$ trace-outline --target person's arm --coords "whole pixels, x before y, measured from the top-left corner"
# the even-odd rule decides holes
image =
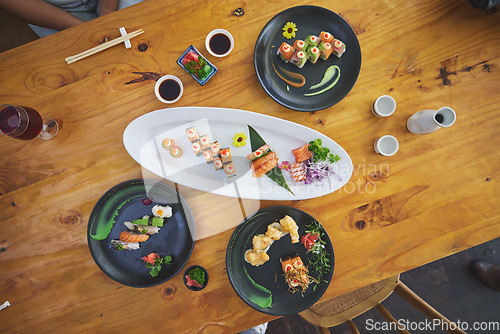
[[[100,0],[99,3],[99,16],[102,16],[110,13],[117,10],[119,0]]]
[[[62,30],[79,24],[83,22],[82,20],[61,9],[42,0],[0,0],[0,8],[12,16],[31,24],[32,24],[58,30]]]

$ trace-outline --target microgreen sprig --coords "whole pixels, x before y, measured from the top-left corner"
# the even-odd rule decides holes
[[[163,258],[161,257],[157,257],[155,260],[154,264],[152,263],[146,263],[146,267],[150,269],[150,272],[149,272],[152,277],[156,277],[159,273],[161,270],[162,263],[163,264],[167,264],[171,263],[172,259],[172,257],[171,256],[167,256]]]
[[[308,147],[309,151],[313,152],[313,158],[314,162],[324,161],[328,159],[329,162],[332,163],[336,162],[340,160],[340,157],[331,153],[329,148],[322,146],[322,142],[319,138],[317,139],[309,142],[309,146]]]
[[[318,239],[313,246],[311,250],[313,254],[310,259],[310,264],[317,273],[318,277],[316,279],[317,283],[313,289],[316,290],[317,286],[321,283],[325,283],[329,282],[322,277],[328,274],[330,270],[331,265],[330,264],[329,253],[326,251],[325,246],[327,243],[322,238],[324,235],[323,228],[319,222],[313,220],[310,224],[305,226],[306,228],[306,233],[319,234],[319,238]]]

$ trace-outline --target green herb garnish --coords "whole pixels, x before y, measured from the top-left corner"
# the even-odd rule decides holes
[[[198,58],[198,62],[197,62],[193,60],[189,61],[185,66],[185,67],[188,71],[190,74],[195,75],[201,80],[202,80],[211,73],[212,69],[211,68],[204,59],[200,56]]]
[[[150,272],[149,272],[152,277],[156,277],[161,270],[162,263],[163,264],[167,264],[171,263],[172,259],[172,257],[170,256],[163,257],[165,258],[158,257],[155,259],[154,264],[149,262],[147,264],[146,262],[146,267],[150,269]]]
[[[205,283],[206,279],[205,273],[201,268],[197,267],[192,269],[188,272],[189,277],[201,285],[202,285]]]
[[[322,238],[324,235],[324,230],[321,224],[316,221],[312,221],[309,225],[305,226],[306,228],[306,233],[319,234],[319,238],[318,239],[313,246],[310,251],[313,255],[311,257],[309,261],[310,266],[317,272],[318,277],[316,277],[317,284],[313,287],[314,291],[320,283],[327,283],[328,281],[323,279],[323,275],[328,275],[331,266],[330,264],[329,253],[325,249],[326,242]]]
[[[329,148],[325,147],[322,146],[322,142],[319,138],[317,139],[309,142],[308,150],[314,152],[313,157],[313,161],[316,162],[328,160],[331,164],[340,160],[340,157],[331,153]]]

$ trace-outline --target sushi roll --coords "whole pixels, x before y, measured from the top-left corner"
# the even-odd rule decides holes
[[[202,149],[201,145],[200,140],[196,140],[191,143],[191,145],[192,149],[195,154],[196,155],[200,155],[202,153]]]
[[[175,141],[173,139],[169,139],[167,138],[162,141],[162,147],[167,150],[170,150],[174,145],[175,147]]]
[[[228,178],[236,175],[236,169],[234,167],[232,162],[228,163],[223,165],[224,171],[226,174],[226,175]]]
[[[296,50],[294,51],[307,51],[305,50],[308,46],[308,44],[306,44],[303,40],[296,40],[293,45],[292,47]]]
[[[223,164],[231,163],[232,161],[232,156],[230,150],[230,148],[223,148],[225,149],[221,149],[220,153],[221,159]]]
[[[118,240],[111,240],[110,243],[110,248],[114,249],[115,250],[136,250],[140,248],[140,244],[137,242],[126,242]]]
[[[120,233],[119,241],[134,243],[137,242],[143,242],[149,239],[149,234],[135,233],[128,231],[124,231]]]
[[[298,68],[302,68],[305,64],[307,60],[307,57],[305,52],[303,51],[295,51],[290,60],[290,62],[297,66]]]
[[[210,148],[203,151],[203,156],[207,164],[209,164],[213,163],[213,158]]]
[[[220,146],[218,142],[219,141],[215,141],[215,142],[211,144],[211,152],[214,159],[219,156],[220,150]]]
[[[152,209],[152,212],[155,217],[164,218],[168,218],[172,216],[172,208],[169,206],[168,205],[164,206],[159,205],[155,205]],[[135,223],[135,221],[132,222]],[[148,225],[150,225],[149,222]]]
[[[189,141],[192,142],[199,139],[199,135],[197,130],[195,126],[186,129],[186,134],[187,136]]]
[[[314,64],[316,63],[320,55],[320,51],[318,47],[312,47],[307,50],[307,57],[310,62]]]
[[[310,35],[305,39],[305,43],[312,47],[316,47],[318,46],[320,41],[319,37],[318,37],[314,35]]]
[[[322,31],[319,36],[320,40],[324,43],[328,43],[332,44],[334,38],[330,33],[323,31]]]
[[[136,233],[149,234],[155,234],[159,232],[160,228],[156,226],[150,226],[146,225],[146,226],[130,223],[132,222],[124,222],[124,224],[130,231]]]
[[[215,170],[219,170],[223,168],[223,164],[222,161],[220,157],[214,157],[213,160]]]
[[[344,43],[341,41],[335,38],[332,46],[333,48],[333,54],[339,58],[340,58],[345,51],[346,47]]]
[[[182,156],[183,152],[181,148],[177,146],[175,146],[170,149],[169,154],[174,158],[180,158]]]
[[[333,50],[332,44],[328,43],[321,42],[319,46],[320,52],[320,57],[325,60],[327,60],[331,54]]]
[[[285,42],[283,42],[277,51],[277,55],[284,61],[288,63],[288,62],[293,54],[294,48]]]
[[[262,146],[255,151],[247,155],[247,159],[252,161],[262,156],[267,152],[268,152],[270,148],[269,145],[266,144]]]
[[[200,137],[200,141],[202,149],[203,150],[205,150],[210,148],[210,141],[207,135],[203,135]]]

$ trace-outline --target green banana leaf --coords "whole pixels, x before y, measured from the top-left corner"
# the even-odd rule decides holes
[[[276,166],[265,174],[273,181],[290,192],[290,193],[294,194],[289,187],[286,181],[283,176],[281,169],[277,166]],[[251,148],[252,152],[256,150],[262,146],[266,144],[266,143],[263,139],[257,132],[254,128],[248,125],[249,133]]]

